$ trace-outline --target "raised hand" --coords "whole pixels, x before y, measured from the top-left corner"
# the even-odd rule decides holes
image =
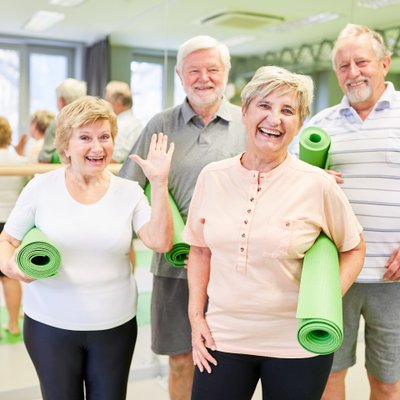
[[[174,143],[170,143],[169,149],[167,151],[168,136],[161,133],[152,135],[147,159],[143,159],[139,156],[135,154],[128,156],[141,167],[148,180],[152,183],[167,181],[170,168],[171,160],[174,149]]]

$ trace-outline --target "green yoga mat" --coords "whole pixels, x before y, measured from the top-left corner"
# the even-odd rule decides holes
[[[61,162],[60,157],[59,159],[59,155],[57,151],[58,150],[55,150],[52,155],[51,162],[51,163],[56,164],[60,164]]]
[[[189,252],[190,248],[189,244],[188,244],[183,241],[182,234],[185,225],[183,220],[178,209],[174,200],[169,193],[169,200],[171,207],[172,211],[172,215],[174,226],[174,230],[173,245],[172,249],[168,252],[163,254],[165,258],[173,267],[180,268],[185,266],[185,261]],[[147,184],[144,190],[146,196],[150,203],[151,195],[151,191],[150,184]]]
[[[318,127],[311,126],[306,128],[300,133],[299,140],[299,158],[304,161],[312,165],[325,169],[327,169],[329,165],[329,150],[331,142],[330,136],[322,129]]]
[[[297,312],[296,316],[299,320],[297,336],[299,342],[306,350],[318,354],[328,354],[334,352],[341,346],[343,339],[342,300],[340,282],[338,253],[335,245],[326,235],[322,233],[310,249],[305,253],[301,278]]]
[[[25,235],[16,254],[16,262],[22,272],[27,276],[33,279],[41,279],[56,275],[61,263],[61,255],[57,249],[38,228],[33,228]]]

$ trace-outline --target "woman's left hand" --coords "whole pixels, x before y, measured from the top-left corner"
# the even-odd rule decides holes
[[[169,173],[172,155],[174,151],[174,143],[171,143],[167,152],[167,148],[168,136],[162,133],[152,134],[148,155],[146,160],[135,154],[129,156],[129,158],[136,162],[142,169],[144,173],[150,182],[151,183],[162,183],[167,182]]]

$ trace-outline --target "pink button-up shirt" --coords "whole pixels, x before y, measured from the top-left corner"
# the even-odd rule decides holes
[[[218,350],[235,353],[287,358],[297,358],[315,356],[299,346],[296,337],[298,323],[295,316],[296,312],[300,278],[304,254],[311,246],[322,230],[333,240],[339,251],[349,251],[358,245],[362,229],[342,191],[331,176],[318,168],[309,165],[289,155],[283,163],[268,173],[248,170],[241,166],[240,156],[209,164],[199,176],[191,203],[184,235],[185,240],[191,245],[210,248],[211,252],[211,263],[210,278],[207,291],[209,302],[206,317]]]

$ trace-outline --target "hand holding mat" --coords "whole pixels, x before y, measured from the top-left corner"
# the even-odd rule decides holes
[[[174,228],[173,245],[172,249],[168,252],[164,254],[165,259],[176,268],[181,268],[185,265],[184,261],[185,261],[189,252],[190,248],[189,244],[188,244],[183,241],[182,234],[184,227],[184,223],[179,211],[171,195],[169,193],[169,201],[171,206]],[[145,194],[150,202],[151,196],[151,188],[149,182],[144,189]]]
[[[57,249],[38,228],[33,228],[25,235],[16,254],[16,262],[22,272],[30,278],[37,279],[46,278],[57,274],[61,261],[61,255]]]
[[[299,159],[313,165],[324,169],[328,169],[329,163],[329,150],[331,142],[330,136],[322,129],[318,127],[311,126],[306,128],[300,133],[299,142]]]
[[[299,296],[296,316],[299,320],[299,325],[297,335],[299,343],[307,350],[317,354],[328,354],[334,352],[341,346],[343,339],[342,300],[339,270],[339,262],[337,249],[335,245],[325,234],[321,233],[313,245],[306,253],[304,259],[300,285]]]

